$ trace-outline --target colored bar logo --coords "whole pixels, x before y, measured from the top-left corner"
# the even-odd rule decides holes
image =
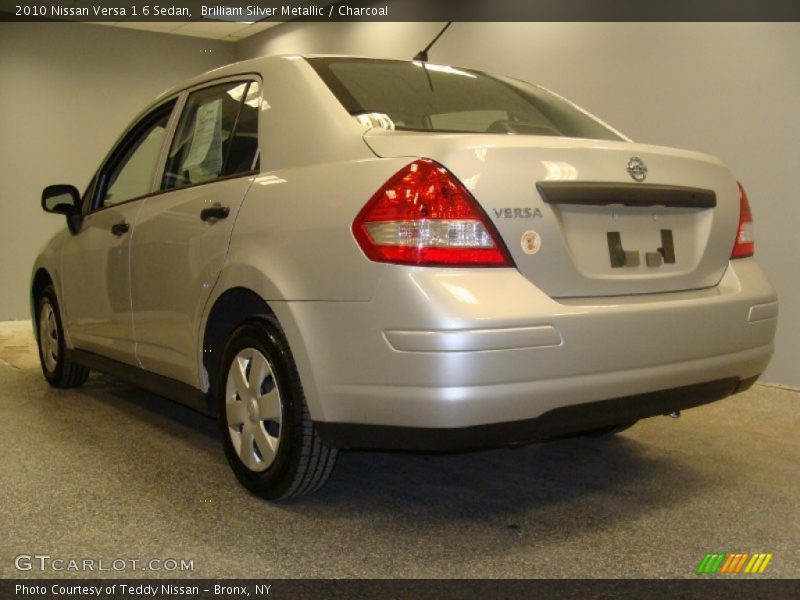
[[[763,573],[773,556],[771,553],[706,553],[696,570],[696,574],[738,574],[742,573],[751,574],[758,574]]]

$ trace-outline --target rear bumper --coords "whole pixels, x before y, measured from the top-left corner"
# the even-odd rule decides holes
[[[630,423],[645,418],[667,414],[716,401],[749,388],[758,377],[743,380],[732,378],[626,397],[566,406],[551,410],[536,418],[509,422],[458,428],[395,427],[391,426],[316,422],[317,431],[326,445],[337,448],[375,448],[432,452],[476,449],[507,446],[547,440],[609,426]]]
[[[724,397],[740,384],[763,373],[772,355],[777,311],[775,293],[754,260],[733,261],[718,286],[696,291],[609,298],[553,300],[513,269],[436,269],[388,267],[374,297],[368,302],[293,302],[272,304],[293,348],[313,420],[332,444],[344,446],[435,448],[437,444],[413,442],[408,434],[421,429],[420,437],[448,439],[445,448],[459,447],[472,428],[488,426],[500,444],[567,434],[566,425],[554,425],[575,418],[583,429],[624,422],[648,394],[672,390],[667,396],[701,390],[692,386],[710,385],[713,392],[699,394],[700,404]],[[645,401],[641,418],[696,405],[694,396],[681,404]],[[602,423],[593,417],[587,428],[579,415],[608,411]],[[719,395],[718,381],[726,381],[727,392]],[[357,433],[369,425],[373,433]],[[578,406],[604,402],[595,408]]]

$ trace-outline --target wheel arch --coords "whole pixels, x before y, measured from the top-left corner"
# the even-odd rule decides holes
[[[54,285],[53,278],[45,267],[39,267],[36,271],[32,279],[30,291],[30,307],[34,334],[38,336],[38,329],[37,306],[38,300],[45,288],[49,285]]]
[[[212,393],[220,368],[220,364],[225,346],[236,328],[248,320],[266,315],[272,317],[282,330],[287,342],[300,378],[311,419],[317,418],[323,414],[317,387],[317,382],[310,364],[305,344],[291,307],[291,303],[281,300],[265,300],[266,294],[259,293],[259,286],[237,285],[229,285],[210,302],[202,328],[200,355],[202,390],[207,393]],[[216,414],[216,405],[211,409]]]
[[[223,352],[228,340],[237,327],[246,321],[258,316],[267,315],[274,316],[274,313],[267,303],[255,292],[245,287],[234,287],[225,291],[216,299],[208,313],[204,328],[202,342],[202,367],[205,372],[204,383],[207,391],[212,391],[218,373]]]

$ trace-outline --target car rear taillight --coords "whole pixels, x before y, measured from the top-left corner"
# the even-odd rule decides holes
[[[394,174],[371,198],[356,217],[352,229],[356,240],[368,258],[374,261],[399,264],[429,266],[476,266],[509,267],[514,265],[495,228],[467,189],[443,166],[429,159],[418,159]]]
[[[736,241],[731,255],[731,259],[743,258],[753,256],[754,252],[754,230],[752,214],[746,193],[741,183],[737,182],[739,190],[740,212]]]

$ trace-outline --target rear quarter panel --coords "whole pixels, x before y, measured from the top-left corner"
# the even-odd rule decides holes
[[[236,218],[226,261],[205,309],[200,331],[204,331],[209,314],[217,299],[233,287],[249,289],[268,303],[284,329],[300,373],[312,415],[319,415],[317,387],[306,349],[306,333],[296,318],[294,303],[308,301],[337,302],[370,300],[387,266],[367,260],[353,238],[351,228],[355,216],[386,180],[409,161],[405,158],[387,159],[377,158],[362,139],[364,128],[355,122],[304,60],[288,57],[272,63],[262,72],[264,92],[259,131],[261,159],[261,170],[250,189]],[[202,369],[202,348],[198,348],[198,361]]]

